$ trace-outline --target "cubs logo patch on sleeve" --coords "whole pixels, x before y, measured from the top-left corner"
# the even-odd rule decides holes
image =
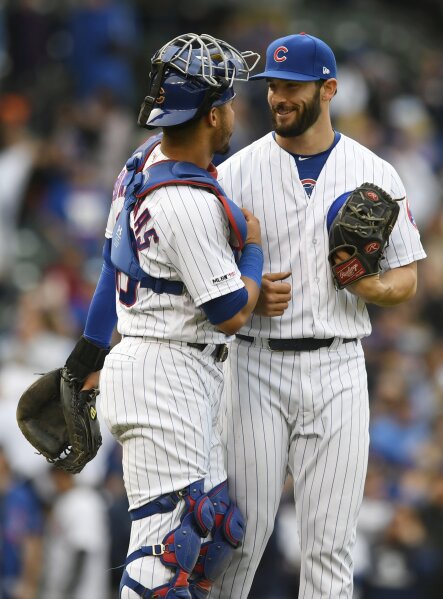
[[[412,213],[408,199],[406,199],[406,208],[408,217],[410,221],[415,228],[418,228],[416,222]]]

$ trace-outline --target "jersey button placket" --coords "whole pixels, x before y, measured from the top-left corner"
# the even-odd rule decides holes
[[[307,206],[305,216],[305,248],[304,250],[308,267],[309,291],[309,295],[311,303],[311,317],[312,319],[310,324],[312,332],[312,336],[315,336],[316,329],[315,322],[319,308],[319,286],[317,274],[318,272],[318,240],[316,236],[314,206],[314,202],[310,202]]]

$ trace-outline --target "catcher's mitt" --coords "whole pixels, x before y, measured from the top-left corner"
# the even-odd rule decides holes
[[[50,372],[42,376],[25,391],[19,401],[17,411],[17,421],[24,436],[48,461],[71,473],[79,473],[89,461],[94,458],[102,442],[96,408],[96,397],[99,390],[80,391],[80,386],[65,367]]]
[[[394,200],[389,194],[379,187],[371,183],[364,183],[351,192],[333,217],[334,211],[338,207],[333,204],[328,215],[329,241],[329,259],[336,288],[342,289],[362,278],[380,273],[380,262],[399,213],[399,200]],[[339,249],[349,254],[349,258],[336,263],[336,254]],[[335,201],[343,201],[343,195]]]
[[[43,375],[22,394],[17,406],[17,422],[24,436],[48,461],[71,473],[79,473],[87,463],[94,458],[102,442],[96,408],[97,389],[81,390],[87,374],[99,370],[103,367],[104,359],[109,350],[99,348],[82,337],[68,358],[66,366]]]

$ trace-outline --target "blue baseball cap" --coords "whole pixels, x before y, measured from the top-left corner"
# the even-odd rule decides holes
[[[265,71],[249,78],[253,80],[257,79],[272,78],[297,81],[313,81],[323,79],[337,78],[337,68],[334,54],[330,47],[320,39],[304,33],[279,38],[269,45],[266,54],[266,62]]]

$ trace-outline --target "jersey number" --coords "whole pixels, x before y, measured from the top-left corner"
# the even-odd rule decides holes
[[[137,297],[137,290],[140,282],[136,280],[129,277],[125,274],[117,270],[117,275],[116,279],[117,289],[119,296],[119,301],[126,306],[130,307],[135,304]]]
[[[152,218],[149,211],[146,207],[141,213],[136,215],[134,226],[135,236],[132,236],[132,245],[134,253],[141,251],[150,247],[152,240],[155,244],[159,242],[159,238],[156,232],[155,228],[151,228],[141,235],[141,230],[148,222]],[[134,305],[137,299],[137,293],[139,282],[135,279],[131,278],[118,270],[116,281],[117,289],[119,296],[119,302],[126,306],[130,307]]]

